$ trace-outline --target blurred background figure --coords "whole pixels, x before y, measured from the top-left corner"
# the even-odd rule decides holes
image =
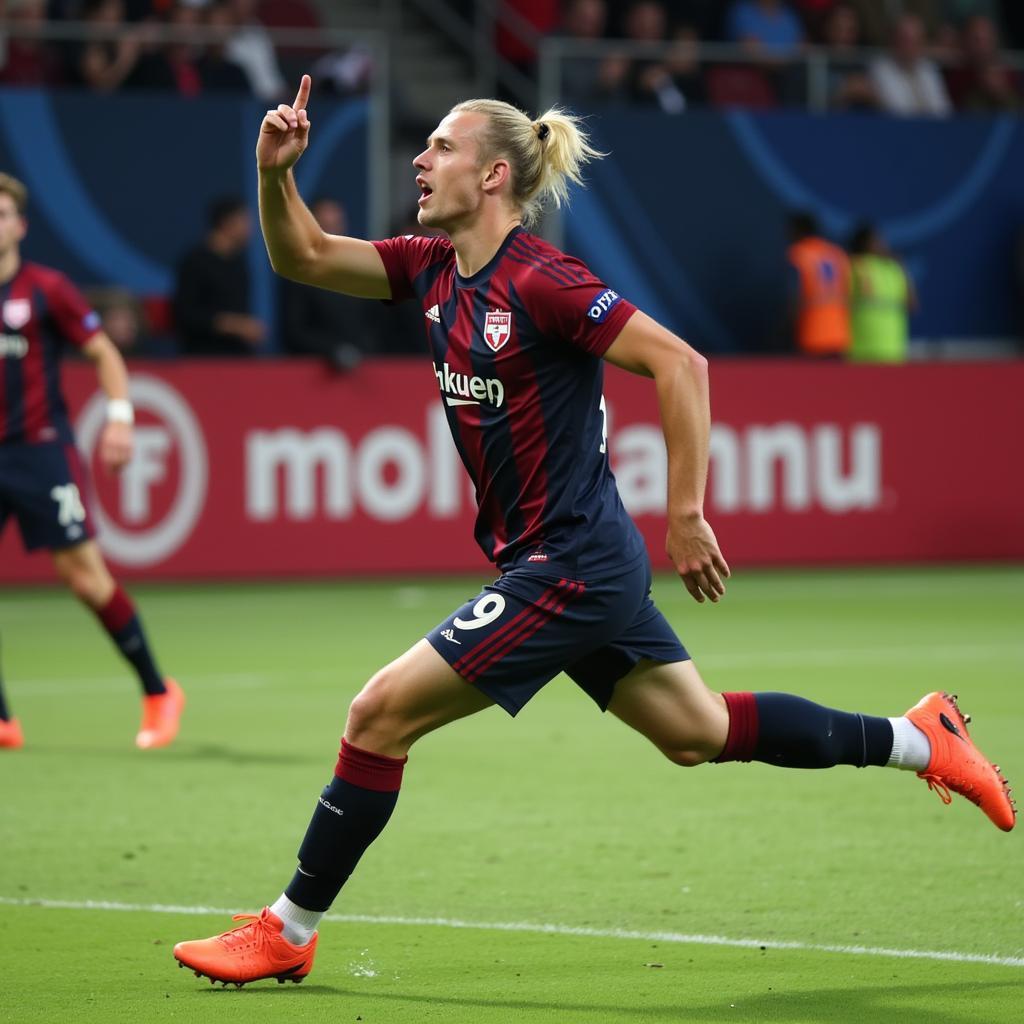
[[[952,106],[941,74],[935,62],[925,55],[926,36],[922,20],[916,15],[902,15],[893,25],[889,52],[871,63],[870,77],[882,111],[901,116],[948,116],[952,111]]]
[[[179,266],[173,305],[174,321],[183,352],[189,355],[254,355],[261,349],[267,337],[267,325],[249,313],[249,276],[246,251],[252,232],[251,214],[247,206],[238,198],[224,197],[211,204],[208,219],[209,230],[202,242],[186,254]]]
[[[225,54],[226,58],[241,67],[248,79],[252,92],[265,102],[276,104],[284,98],[288,89],[280,70],[274,45],[268,31],[259,21],[257,0],[223,0],[222,5],[235,30],[226,43]]]
[[[947,76],[948,91],[957,110],[987,112],[1006,111],[1020,109],[1022,99],[1020,73],[1007,67],[1002,59],[998,31],[992,18],[976,14],[965,21],[961,32],[960,65],[950,70]]]
[[[283,339],[285,351],[294,355],[314,355],[325,359],[336,369],[349,370],[357,366],[363,357],[378,350],[376,326],[379,320],[373,304],[340,293],[282,280]],[[320,198],[310,204],[310,209],[322,229],[329,234],[343,235],[348,232],[347,216],[342,204],[331,198]]]
[[[908,358],[909,315],[917,306],[915,290],[901,263],[894,257],[874,224],[865,222],[856,229],[849,242],[851,279],[850,316],[852,338],[848,356],[852,361],[898,363]]]
[[[21,37],[16,34],[19,29],[38,27],[47,21],[47,0],[6,0],[6,10],[0,5],[0,15],[8,22],[12,33],[10,37],[5,36],[0,23],[0,84],[42,87],[60,84],[64,77],[60,55],[52,44],[43,40]]]
[[[144,305],[136,295],[129,290],[118,286],[90,288],[86,294],[100,318],[102,327],[126,360],[145,358],[168,358],[178,354],[177,343],[173,337],[154,329],[148,318]]]
[[[849,349],[851,338],[849,301],[850,289],[850,272],[849,261],[843,249],[822,237],[814,216],[808,212],[798,211],[790,215],[788,224],[790,244],[787,254],[790,271],[790,309],[794,346],[799,353],[816,358],[833,358],[845,355]]]
[[[560,28],[557,34],[571,40],[593,41],[604,38],[608,23],[608,9],[606,0],[570,0],[565,6]],[[597,57],[568,58],[563,64],[562,89],[567,102],[586,104],[602,98],[606,91],[602,84],[601,68],[604,62]]]
[[[103,93],[116,91],[126,83],[135,71],[142,52],[140,39],[136,33],[125,33],[115,40],[106,34],[124,22],[126,13],[123,0],[84,0],[78,16],[96,30],[96,35],[71,50],[71,81],[81,84],[95,92]]]
[[[765,59],[785,59],[796,55],[804,41],[804,29],[800,20],[791,8],[781,0],[739,0],[730,7],[727,18],[727,31],[730,41],[737,42],[753,57]]]
[[[828,69],[829,78],[828,87],[829,105],[831,109],[848,110],[872,110],[877,108],[878,99],[861,54],[862,39],[859,15],[854,7],[845,3],[838,3],[822,15],[822,41],[830,50]]]
[[[209,28],[222,31],[225,35],[222,41],[208,45],[196,63],[203,93],[221,92],[246,94],[252,92],[249,77],[236,60],[227,53],[232,31],[236,24],[234,15],[228,0],[214,0],[205,8],[205,25]]]

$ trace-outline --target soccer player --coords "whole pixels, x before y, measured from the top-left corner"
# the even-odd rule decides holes
[[[125,365],[115,345],[100,328],[99,319],[72,284],[60,272],[20,259],[20,244],[26,233],[27,188],[15,178],[0,173],[0,475],[0,531],[11,514],[17,519],[26,550],[49,549],[57,574],[77,598],[91,609],[137,675],[144,692],[141,724],[135,743],[144,749],[166,746],[176,736],[185,697],[175,681],[160,674],[133,602],[111,576],[95,541],[87,504],[87,470],[78,453],[59,383],[59,359],[63,345],[76,346],[95,364],[99,384],[107,397],[107,422],[100,439],[99,459],[108,471],[118,471],[131,459],[134,420]],[[20,722],[11,716],[0,687],[0,749],[17,749],[24,743]]]
[[[272,265],[288,278],[369,298],[420,303],[443,408],[479,500],[476,539],[502,575],[369,681],[351,705],[334,776],[321,793],[298,854],[298,869],[277,902],[221,936],[179,943],[173,951],[180,964],[227,985],[267,978],[300,981],[313,967],[319,921],[394,810],[410,746],[426,733],[497,703],[513,716],[553,677],[563,670],[599,705],[645,736],[676,765],[755,760],[786,767],[885,766],[916,770],[949,803],[949,789],[968,796],[1003,830],[1012,829],[1016,815],[1004,780],[972,743],[954,697],[932,692],[900,718],[843,713],[782,693],[715,693],[706,687],[688,654],[650,598],[650,567],[641,537],[622,506],[607,460],[601,359],[653,379],[669,456],[667,553],[694,600],[718,602],[729,570],[703,511],[709,428],[708,367],[703,357],[599,280],[581,263],[528,232],[544,199],[561,202],[585,161],[597,157],[573,116],[552,109],[534,121],[505,103],[482,99],[460,103],[443,119],[416,160],[421,224],[445,230],[447,237],[407,237],[373,242],[324,234],[298,196],[291,168],[307,146],[309,77],[304,77],[294,104],[267,111],[257,145],[261,222]]]

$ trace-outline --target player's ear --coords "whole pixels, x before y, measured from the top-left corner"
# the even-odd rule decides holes
[[[485,167],[485,173],[482,184],[485,191],[492,192],[500,188],[510,179],[510,167],[508,161],[504,159],[497,159]]]

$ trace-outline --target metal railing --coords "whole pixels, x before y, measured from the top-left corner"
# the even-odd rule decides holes
[[[385,32],[368,30],[274,28],[265,30],[278,51],[297,50],[323,54],[357,45],[364,46],[371,55],[369,131],[368,176],[370,194],[368,216],[371,231],[376,238],[388,234],[391,220],[390,169],[391,133],[390,44]],[[27,39],[53,43],[116,42],[129,36],[150,47],[172,44],[204,47],[224,45],[237,33],[235,29],[207,26],[182,27],[153,22],[143,22],[108,25],[77,21],[49,21],[38,25],[9,21],[0,24],[0,35],[10,39]]]

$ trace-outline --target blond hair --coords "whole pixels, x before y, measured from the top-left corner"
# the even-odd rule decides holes
[[[25,185],[19,180],[8,174],[0,172],[0,195],[8,195],[13,199],[18,213],[24,217],[28,202],[28,191]]]
[[[525,228],[533,225],[549,201],[559,208],[568,200],[570,183],[582,184],[582,168],[587,162],[606,156],[593,147],[579,117],[558,107],[553,107],[533,121],[523,111],[501,100],[472,99],[461,102],[452,108],[451,113],[480,113],[488,119],[481,134],[480,163],[499,157],[507,159],[511,169],[511,199],[520,210]]]

